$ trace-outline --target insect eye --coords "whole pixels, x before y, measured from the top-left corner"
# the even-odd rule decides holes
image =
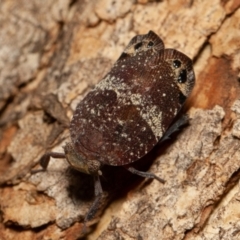
[[[178,60],[174,60],[173,62],[173,66],[174,68],[178,68],[181,67],[181,62]]]
[[[137,50],[142,47],[142,42],[138,42],[140,43],[137,43],[134,47],[135,50]]]
[[[150,41],[147,46],[149,48],[150,48],[155,44],[151,41]]]
[[[178,82],[181,83],[185,83],[187,80],[187,72],[184,68],[183,70],[181,70],[179,75],[178,78]]]

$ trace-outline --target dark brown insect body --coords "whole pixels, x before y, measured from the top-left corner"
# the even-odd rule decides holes
[[[133,172],[146,177],[155,178],[161,181],[162,180],[153,174],[140,172],[128,165],[138,160],[150,151],[159,141],[167,130],[193,88],[195,82],[195,78],[191,60],[185,55],[173,49],[165,49],[162,41],[152,30],[148,34],[134,37],[108,74],[95,87],[78,105],[70,125],[71,142],[64,147],[65,154],[49,153],[45,158],[45,162],[49,162],[49,156],[58,157],[66,157],[69,163],[78,170],[95,176],[95,194],[99,196],[102,192],[100,181],[98,177],[101,173],[100,169],[103,164],[118,166],[126,165],[127,169]]]

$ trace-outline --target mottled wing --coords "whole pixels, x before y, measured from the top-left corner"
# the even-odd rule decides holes
[[[151,50],[140,52],[132,56],[118,60],[107,76],[88,94],[78,106],[71,123],[70,130],[73,143],[76,151],[82,154],[89,160],[98,160],[104,164],[115,165],[124,165],[136,161],[150,151],[157,143],[163,135],[182,106],[193,87],[195,79],[191,60],[183,54],[175,50],[169,49],[156,51]]]

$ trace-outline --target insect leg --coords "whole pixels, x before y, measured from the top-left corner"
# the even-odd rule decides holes
[[[50,159],[50,157],[57,158],[66,158],[65,154],[63,153],[51,152],[47,152],[49,153],[45,153],[40,159],[40,164],[44,170],[46,170],[48,166]]]
[[[132,173],[140,176],[146,178],[155,179],[162,183],[165,183],[165,180],[161,178],[160,178],[154,174],[149,172],[145,172],[137,170],[134,168],[129,166],[125,166],[126,169]]]
[[[104,205],[107,203],[106,199],[108,195],[104,192],[103,192],[101,184],[99,177],[99,175],[95,175],[94,178],[95,197],[94,201],[91,206],[89,210],[84,219],[84,224],[82,232],[85,233],[87,225],[87,222],[91,220],[96,216],[99,211],[103,209]]]
[[[57,158],[66,158],[65,154],[63,153],[51,152],[47,152],[49,153],[46,153],[41,157],[39,161],[42,168],[43,169],[33,170],[32,169],[31,173],[34,174],[39,172],[44,171],[47,169],[50,159],[50,157]]]
[[[170,136],[181,129],[179,128],[181,128],[189,123],[189,119],[188,115],[185,114],[181,116],[175,123],[171,125],[160,140],[158,144],[170,139],[172,137]]]

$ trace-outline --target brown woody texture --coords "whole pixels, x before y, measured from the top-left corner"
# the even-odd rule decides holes
[[[184,109],[191,118],[190,124],[169,142],[157,147],[154,154],[147,157],[153,162],[149,170],[167,181],[164,185],[156,181],[147,181],[130,177],[128,181],[123,181],[123,173],[118,170],[104,180],[106,186],[113,182],[111,187],[106,187],[106,210],[90,222],[87,229],[89,240],[96,239],[197,239],[240,239],[240,192],[239,188],[240,164],[240,0],[215,0],[211,1],[187,0],[152,1],[144,0],[133,1],[113,0],[84,1],[54,0],[44,1],[36,0],[3,0],[0,4],[0,174],[0,239],[75,239],[82,236],[83,219],[93,200],[93,187],[92,178],[72,171],[64,159],[52,159],[48,171],[32,174],[30,170],[40,168],[38,160],[48,150],[62,152],[62,147],[69,139],[68,125],[77,104],[86,94],[108,71],[133,36],[153,30],[162,38],[167,48],[174,48],[193,58],[196,75],[196,85]],[[116,186],[123,190],[116,198]],[[97,226],[91,231],[91,225],[98,222]]]

